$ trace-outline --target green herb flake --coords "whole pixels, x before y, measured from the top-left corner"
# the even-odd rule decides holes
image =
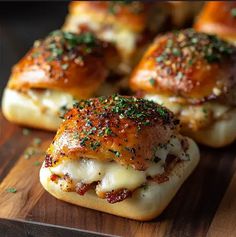
[[[181,51],[178,49],[177,48],[173,48],[172,53],[176,56],[180,56],[181,55]]]
[[[113,153],[113,155],[114,153],[116,157],[120,157],[120,152],[115,150],[109,149],[109,151]]]
[[[234,17],[236,17],[236,8],[232,8],[231,11],[231,15]]]
[[[202,110],[202,111],[204,114],[206,118],[208,115],[208,110],[207,109],[203,107]]]
[[[168,39],[167,44],[168,49],[169,48],[173,46],[173,40],[172,39]]]
[[[161,108],[157,108],[157,112],[161,115],[159,116],[165,117],[166,115],[166,111],[165,110]]]
[[[109,13],[114,15],[115,14],[117,13],[116,3],[114,2],[110,2],[109,4],[108,11]]]
[[[64,64],[61,66],[63,70],[66,70],[69,66],[69,64]]]
[[[46,58],[46,62],[52,62],[54,59],[54,57],[52,56],[50,56]]]
[[[90,144],[92,150],[96,150],[97,148],[101,146],[101,143],[97,141],[93,142]]]
[[[40,54],[41,53],[37,51],[33,53],[32,56],[33,58],[37,58]]]
[[[75,140],[79,139],[79,133],[78,132],[74,132],[73,135],[73,139],[77,139]]]
[[[150,78],[149,81],[149,83],[152,85],[150,86],[155,86],[156,81],[155,80],[154,78]]]
[[[22,133],[24,136],[28,136],[30,134],[30,130],[26,128],[25,127],[22,131]]]
[[[84,146],[87,140],[88,142],[89,138],[87,137],[85,137],[81,139],[80,144],[82,146]]]
[[[158,63],[162,62],[164,60],[164,56],[160,55],[162,56],[157,57],[156,60]]]
[[[40,161],[35,161],[34,164],[34,166],[38,166],[42,164],[41,163]]]
[[[35,138],[34,137],[33,144],[37,146],[41,144],[42,142],[43,141],[39,138]]]
[[[6,189],[6,192],[11,193],[16,193],[17,191],[17,189],[13,187],[10,187]]]
[[[178,72],[175,78],[177,81],[180,81],[183,77],[184,76],[182,72]]]
[[[25,157],[23,158],[27,160],[30,159],[34,154],[35,156],[36,151],[33,147],[28,147],[24,152],[23,157]]]
[[[105,130],[105,135],[111,135],[112,133],[112,131],[108,126]]]

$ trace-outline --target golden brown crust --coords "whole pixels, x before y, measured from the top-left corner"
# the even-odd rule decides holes
[[[96,14],[103,15],[105,21],[112,22],[115,24],[120,24],[124,25],[132,30],[132,31],[139,32],[143,31],[146,26],[147,22],[147,17],[148,9],[150,9],[153,4],[140,2],[136,1],[131,2],[113,1],[75,1],[70,3],[69,10],[70,14],[76,14],[81,11],[88,12]]]
[[[159,93],[169,96],[176,96],[195,103],[219,97],[225,94],[236,84],[236,49],[231,45],[221,40],[214,36],[197,32],[191,29],[179,31],[157,37],[153,44],[150,47],[139,64],[131,75],[130,84],[132,89],[137,91],[141,90],[152,94]]]
[[[115,44],[123,60],[119,70],[127,75],[127,71],[136,64],[142,53],[146,48],[148,43],[153,39],[157,32],[161,30],[164,26],[164,22],[169,16],[167,4],[154,1],[149,2],[135,1],[123,2],[125,1],[79,1],[70,3],[69,13],[63,26],[63,30],[71,32],[82,32],[88,30],[88,29],[92,31],[101,39]]]
[[[61,125],[52,143],[47,152],[47,157],[51,166],[55,164],[66,157],[79,159],[84,157],[101,160],[113,160],[123,165],[130,165],[139,170],[143,170],[147,168],[149,160],[152,160],[155,156],[155,148],[167,143],[170,139],[178,130],[178,122],[170,111],[160,106],[153,102],[132,97],[124,97],[116,95],[109,97],[102,97],[79,102],[76,107],[70,110],[65,116],[65,120]]]
[[[79,35],[70,33],[65,33],[61,31],[53,31],[44,41],[37,41],[32,49],[14,66],[8,86],[9,88],[22,91],[28,90],[30,88],[56,89],[69,92],[77,98],[87,98],[92,95],[106,78],[109,72],[109,67],[108,60],[113,63],[115,49],[106,43],[103,43],[95,38],[93,34],[88,32]]]
[[[198,17],[194,26],[194,28],[198,31],[214,34],[215,34],[225,39],[234,39],[236,42],[236,2],[234,1],[223,1],[221,2],[217,1],[213,1],[215,2],[210,2],[206,3],[199,16]]]

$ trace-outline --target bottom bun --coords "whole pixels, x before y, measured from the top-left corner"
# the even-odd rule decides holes
[[[2,102],[2,110],[5,117],[10,121],[18,124],[27,126],[31,127],[44,129],[52,131],[56,131],[61,123],[62,119],[60,119],[58,114],[54,113],[50,110],[44,110],[28,96],[15,90],[9,89],[5,89],[4,92]]]
[[[172,171],[169,176],[169,180],[160,184],[149,182],[145,187],[140,187],[133,193],[132,197],[113,204],[108,203],[105,199],[102,199],[97,196],[94,190],[90,190],[83,196],[81,196],[75,192],[66,192],[61,190],[60,185],[50,180],[52,174],[49,168],[45,168],[44,163],[40,171],[40,182],[47,191],[55,197],[61,200],[84,207],[128,218],[143,221],[150,220],[161,214],[164,209],[166,208],[181,186],[197,165],[200,157],[197,145],[189,138],[190,147],[189,148],[190,159],[187,161],[178,162]]]
[[[210,126],[200,130],[196,131],[185,130],[184,126],[182,133],[194,139],[198,142],[211,147],[218,148],[223,147],[232,143],[236,140],[236,109],[230,111],[225,113],[223,117],[221,119],[217,120]]]

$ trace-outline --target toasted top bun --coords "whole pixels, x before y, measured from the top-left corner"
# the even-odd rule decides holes
[[[102,42],[95,38],[94,34],[87,32],[88,33],[74,34],[57,30],[53,32],[47,37],[44,40],[36,41],[33,47],[14,67],[8,85],[9,88],[22,91],[27,90],[30,88],[45,89],[55,89],[70,93],[77,98],[86,98],[92,95],[106,78],[111,68],[114,67],[117,60],[116,52],[114,48],[107,43]]]
[[[138,170],[145,170],[148,166],[149,160],[153,159],[155,152],[155,147],[167,144],[171,137],[175,135],[178,131],[178,124],[179,122],[169,110],[153,102],[142,99],[138,99],[134,97],[126,97],[115,95],[108,97],[102,97],[81,101],[72,109],[65,114],[65,119],[58,130],[54,139],[47,152],[46,159],[46,167],[54,166],[67,157],[71,159],[81,159],[85,157],[89,159],[94,159],[108,161],[114,161],[124,165],[129,165]]]
[[[76,32],[85,32],[88,30],[93,31],[97,36],[99,38],[105,41],[113,43],[117,48],[126,66],[136,64],[136,58],[139,58],[147,43],[155,36],[157,32],[161,30],[164,25],[165,20],[169,17],[166,3],[161,3],[153,1],[146,2],[144,1],[92,1],[74,1],[69,6],[69,13],[63,26],[63,31]]]
[[[236,48],[232,45],[220,39],[215,36],[197,32],[192,29],[187,29],[180,31],[170,33],[157,37],[153,43],[149,48],[136,68],[131,75],[130,83],[132,90],[143,90],[145,93],[162,94],[169,96],[179,96],[185,101],[196,103],[218,98],[226,95],[236,85]],[[234,99],[229,99],[231,103],[235,103]]]
[[[210,2],[206,3],[203,9],[198,17],[194,26],[195,29],[203,32],[215,34],[223,38],[228,39],[235,40],[236,42],[236,2],[234,1],[221,1],[223,2],[216,1],[212,1],[214,2]]]
[[[147,3],[139,1],[123,2],[125,1],[75,1],[70,3],[69,10],[70,14],[74,15],[78,15],[81,13],[89,13],[90,15],[94,15],[94,20],[102,21],[107,24],[116,25],[127,28],[135,32],[142,32],[147,26],[149,23],[148,21],[151,8],[157,4],[153,2],[151,3]]]

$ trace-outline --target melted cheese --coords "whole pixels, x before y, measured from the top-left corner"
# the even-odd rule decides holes
[[[145,177],[150,176],[152,177],[158,174],[162,174],[164,172],[164,168],[165,160],[168,154],[172,154],[178,157],[183,160],[187,160],[190,156],[191,148],[189,148],[185,153],[183,150],[180,141],[181,135],[179,138],[174,137],[170,141],[164,148],[159,148],[156,153],[161,160],[157,163],[150,161],[149,168],[144,171],[140,171],[136,170],[129,166],[122,166],[114,161],[110,162],[104,162],[93,159],[82,159],[78,160],[64,159],[61,163],[54,167],[50,168],[51,172],[58,175],[64,175],[68,174],[74,182],[92,183],[93,182],[100,181],[100,183],[97,187],[97,190],[104,192],[125,188],[133,190],[147,182]],[[193,143],[189,138],[188,140],[189,144]]]
[[[64,106],[68,107],[66,108],[72,107],[74,101],[73,96],[67,93],[61,91],[45,89],[46,90],[37,90],[31,89],[27,91],[27,95],[31,98],[33,102],[43,110],[48,110],[49,112],[54,114],[58,116],[60,112],[60,109]]]
[[[179,114],[184,117],[188,117],[190,119],[194,119],[199,121],[203,121],[207,119],[206,113],[208,114],[210,113],[213,119],[216,119],[220,117],[231,108],[227,105],[223,105],[215,102],[205,102],[204,104],[192,106],[188,105],[181,104],[176,102],[173,102],[171,97],[168,97],[159,95],[155,95],[147,94],[145,97],[145,99],[151,100],[157,103],[162,104],[168,108],[176,114]]]

